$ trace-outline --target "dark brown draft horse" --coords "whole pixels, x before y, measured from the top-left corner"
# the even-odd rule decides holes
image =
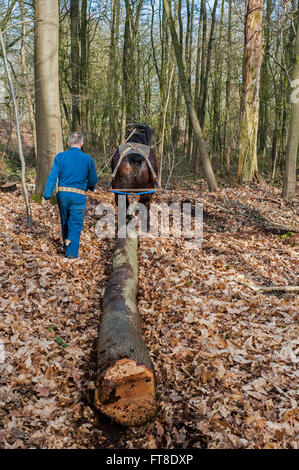
[[[112,191],[117,190],[121,192],[135,194],[143,193],[157,188],[158,164],[158,159],[156,154],[151,148],[151,144],[154,132],[147,124],[130,124],[127,128],[127,134],[126,143],[119,146],[116,151],[112,159],[111,166],[113,175],[111,185]],[[146,206],[148,213],[151,199],[153,193],[139,194],[139,202]],[[129,205],[128,196],[126,196],[126,209]],[[116,192],[115,197],[116,204],[118,205],[118,195]]]

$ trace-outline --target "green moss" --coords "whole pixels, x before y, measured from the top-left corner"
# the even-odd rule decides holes
[[[289,231],[285,234],[282,234],[280,237],[280,239],[284,239],[290,237],[294,236],[293,235],[293,233]]]
[[[34,193],[31,198],[31,201],[33,201],[37,203],[41,204],[42,200],[42,195],[35,193]]]

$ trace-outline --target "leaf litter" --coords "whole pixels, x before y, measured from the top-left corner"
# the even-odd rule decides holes
[[[1,194],[0,224],[0,338],[5,357],[0,363],[0,448],[7,448],[270,448],[298,448],[298,350],[298,295],[294,292],[263,293],[254,291],[252,287],[282,285],[298,285],[298,201],[284,202],[278,190],[269,186],[248,185],[240,188],[226,188],[210,194],[206,189],[182,189],[161,191],[153,201],[202,203],[204,212],[203,241],[201,249],[190,249],[183,239],[152,237],[140,238],[138,306],[142,317],[144,337],[155,365],[158,409],[154,420],[142,426],[125,428],[100,415],[92,405],[95,385],[96,344],[101,315],[102,296],[110,273],[114,239],[97,239],[95,207],[101,202],[113,202],[111,194],[99,189],[88,198],[84,229],[82,233],[79,259],[68,263],[58,253],[60,229],[57,207],[51,206],[46,210],[32,202],[34,227],[26,228],[22,193]]]

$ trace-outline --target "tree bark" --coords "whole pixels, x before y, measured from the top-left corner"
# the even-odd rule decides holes
[[[169,34],[167,26],[167,19],[165,11],[162,3],[162,15],[160,27],[161,55],[160,80],[159,78],[160,92],[160,102],[161,110],[159,114],[159,120],[158,131],[161,138],[158,148],[158,152],[160,156],[159,168],[159,186],[162,182],[163,171],[165,156],[168,152],[168,142],[167,121],[169,96],[171,88],[173,73],[173,68],[171,72],[170,64],[171,58],[169,54]]]
[[[283,198],[293,198],[296,194],[296,168],[298,152],[299,136],[299,102],[298,93],[296,92],[291,100],[291,116],[289,128],[289,132],[285,166],[285,170],[283,192]],[[294,83],[298,88],[299,74],[299,14],[298,12],[295,54],[295,60],[293,76]]]
[[[185,54],[185,58],[187,77],[188,83],[191,90],[192,65],[192,58],[193,40],[194,4],[194,0],[192,0],[191,5],[189,0],[187,2],[187,16],[188,20],[187,25]],[[188,157],[190,162],[192,161],[192,124],[189,117],[186,117],[185,138],[185,149],[186,149],[185,153]]]
[[[245,25],[245,39],[243,61],[243,71],[240,126],[239,147],[239,157],[237,179],[239,183],[244,182],[252,182],[258,178],[257,145],[257,138],[259,114],[259,101],[260,79],[261,67],[263,58],[262,35],[264,0],[246,0]]]
[[[227,73],[225,93],[225,106],[223,130],[223,153],[227,155],[226,166],[228,172],[230,168],[230,150],[231,152],[230,141],[227,149],[227,137],[229,132],[229,139],[231,139],[230,129],[229,120],[228,118],[229,114],[230,103],[231,87],[231,65],[232,61],[231,58],[232,36],[232,0],[228,0],[228,21],[227,44]]]
[[[175,123],[173,131],[173,144],[175,148],[180,147],[181,143],[181,127],[180,122],[181,118],[184,113],[182,109],[182,91],[179,80],[176,89],[175,87],[176,93],[175,118]],[[182,0],[178,0],[177,4],[176,6],[176,1],[174,6],[175,10],[174,15],[174,22],[177,29],[178,40],[181,51],[181,54],[183,54],[184,45],[183,36],[183,32],[182,9]],[[177,20],[175,19],[177,15]]]
[[[88,68],[87,45],[87,0],[82,0],[81,5],[81,17],[80,40],[81,49],[80,72],[80,77],[81,99],[81,128],[84,135],[87,131],[87,94],[87,82]]]
[[[72,131],[80,131],[80,63],[79,40],[79,0],[71,0],[70,7],[71,33],[71,60],[72,82]]]
[[[59,15],[58,0],[49,2],[48,0],[35,0],[35,89],[36,111],[37,155],[36,178],[36,194],[40,196],[43,192],[55,155],[63,149],[59,96],[58,63],[58,35]],[[43,22],[36,22],[41,19]]]
[[[141,322],[136,302],[138,279],[137,251],[138,245],[138,238],[136,232],[130,232],[128,238],[117,239],[113,260],[113,270],[104,293],[103,306],[103,316],[99,333],[98,350],[97,378],[95,396],[95,405],[102,412],[121,424],[130,425],[141,424],[151,417],[155,411],[155,387],[154,370],[150,356],[142,337],[142,331]]]
[[[138,94],[136,92],[137,87],[136,80],[136,47],[137,49],[136,42],[138,33],[140,16],[143,4],[143,0],[139,0],[135,2],[130,2],[130,0],[125,0],[126,14],[124,36],[122,73],[123,71],[122,94],[122,109],[121,132],[121,141],[124,138],[127,124],[129,122],[134,122],[137,109],[139,105],[137,101]]]
[[[29,80],[28,81],[26,58],[25,52],[26,36],[25,14],[24,9],[24,0],[19,0],[22,24],[21,50],[21,63],[22,75],[24,83],[25,93],[28,109],[29,118],[33,136],[35,157],[37,156],[36,136],[36,132],[34,111],[31,94]]]
[[[194,99],[194,105],[197,116],[199,119],[199,111],[200,101],[199,97],[200,85],[200,75],[201,53],[202,49],[201,42],[201,34],[203,18],[203,0],[201,0],[201,4],[199,21],[197,35],[197,48],[196,63],[195,76]],[[193,134],[192,160],[192,163],[197,175],[199,170],[198,152],[196,140]]]
[[[188,114],[192,124],[194,134],[197,141],[205,172],[209,189],[213,191],[217,189],[217,184],[208,154],[208,150],[204,139],[202,131],[194,106],[189,85],[186,77],[185,70],[182,58],[182,52],[178,40],[178,38],[171,12],[169,0],[163,0],[168,20],[174,50],[182,89]]]
[[[109,127],[109,139],[110,147],[114,149],[117,144],[118,134],[117,109],[118,106],[117,101],[118,75],[118,46],[119,24],[119,14],[120,4],[119,0],[111,0],[111,9],[110,32],[109,64],[107,74],[107,92],[108,96],[107,101],[107,111]]]
[[[205,78],[206,61],[207,49],[207,17],[206,4],[206,0],[201,0],[201,4],[202,26],[202,31],[201,54],[201,60],[200,83],[200,92],[198,108],[198,114],[200,114],[201,102],[202,104]]]
[[[264,28],[264,58],[261,69],[260,101],[259,125],[258,134],[258,154],[263,155],[267,150],[267,142],[269,131],[271,128],[271,121],[270,106],[272,95],[272,91],[269,85],[269,55],[271,43],[271,17],[275,4],[274,6],[273,0],[266,0],[266,6]]]
[[[219,37],[217,43],[215,47],[215,70],[213,74],[214,76],[214,85],[212,95],[212,109],[210,121],[212,139],[211,137],[211,149],[212,155],[217,154],[221,156],[223,147],[222,146],[221,131],[223,126],[221,121],[222,115],[221,109],[222,107],[222,93],[223,73],[223,54],[222,49],[224,14],[224,0],[222,0],[221,5],[221,12],[219,30]]]
[[[218,2],[218,0],[214,0],[214,4],[212,13],[210,33],[207,50],[207,54],[205,72],[203,84],[201,91],[202,99],[201,103],[200,116],[200,125],[203,130],[204,127],[206,107],[206,103],[208,94],[208,85],[210,72],[212,47],[214,38],[214,34],[216,18],[216,13]]]

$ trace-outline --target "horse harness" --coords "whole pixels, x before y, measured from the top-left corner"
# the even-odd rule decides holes
[[[150,146],[145,145],[143,144],[130,142],[130,143],[121,144],[118,148],[120,156],[119,160],[113,172],[109,186],[111,188],[112,182],[116,175],[123,158],[130,154],[135,153],[142,155],[145,159],[147,163],[155,181],[155,185],[158,186],[158,178],[152,165],[149,158],[150,156]],[[156,189],[139,189],[110,189],[110,191],[117,194],[134,195],[132,196],[138,195],[154,193],[158,190]]]

